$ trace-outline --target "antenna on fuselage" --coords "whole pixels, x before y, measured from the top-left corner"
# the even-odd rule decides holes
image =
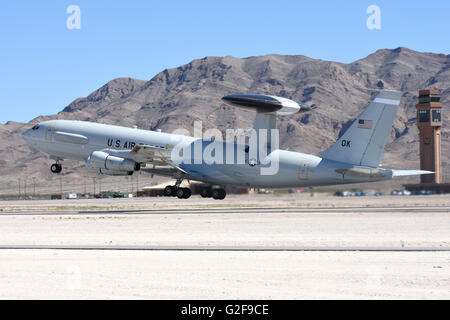
[[[276,116],[283,115],[289,115],[308,112],[316,108],[314,107],[302,102],[298,102],[285,98],[267,95],[251,94],[233,94],[222,97],[222,101],[227,105],[244,109],[256,111],[256,117],[254,122],[253,129],[257,131],[259,137],[260,129],[265,129],[267,134],[266,139],[266,148],[270,151],[271,134],[271,130],[277,128]]]

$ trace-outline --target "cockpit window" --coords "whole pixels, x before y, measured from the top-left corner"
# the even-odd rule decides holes
[[[39,125],[36,125],[32,127],[32,130],[38,130],[39,129]]]

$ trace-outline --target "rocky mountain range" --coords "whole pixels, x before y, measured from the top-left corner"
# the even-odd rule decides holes
[[[202,121],[204,129],[216,127],[222,130],[229,128],[251,128],[254,117],[253,113],[224,105],[220,99],[224,95],[234,93],[254,93],[280,96],[314,105],[318,108],[308,114],[279,117],[281,148],[308,153],[317,153],[335,142],[341,131],[346,128],[376,94],[376,89],[397,89],[405,93],[399,109],[383,160],[385,167],[406,168],[419,168],[419,149],[415,107],[419,89],[434,87],[440,89],[444,108],[443,114],[442,149],[444,172],[448,172],[449,136],[450,75],[450,55],[418,52],[400,46],[400,48],[379,50],[364,58],[348,64],[314,59],[300,55],[269,55],[244,58],[227,57],[205,57],[176,68],[164,70],[148,81],[129,78],[114,79],[85,98],[78,98],[55,115],[37,117],[29,123],[8,122],[0,125],[0,193],[16,191],[19,178],[34,178],[42,184],[53,184],[56,178],[48,172],[51,161],[44,154],[30,152],[19,134],[34,124],[47,119],[77,119],[126,126],[136,125],[140,128],[170,132],[181,127],[192,131],[194,121]],[[83,164],[66,161],[63,179],[67,183],[80,184],[87,177]]]

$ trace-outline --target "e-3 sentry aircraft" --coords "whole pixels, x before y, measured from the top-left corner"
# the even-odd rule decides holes
[[[256,116],[254,127],[258,143],[240,143],[198,138],[186,135],[174,134],[80,121],[54,120],[43,122],[26,131],[22,135],[32,150],[46,152],[55,162],[51,167],[52,173],[60,173],[62,169],[61,162],[65,159],[84,161],[89,171],[97,174],[114,175],[130,175],[139,170],[154,174],[173,177],[178,182],[165,188],[165,196],[176,196],[181,199],[190,197],[191,189],[179,187],[184,179],[205,182],[206,186],[201,192],[202,196],[217,199],[225,199],[225,185],[238,185],[248,187],[266,187],[277,188],[318,186],[370,182],[391,179],[398,176],[429,174],[433,172],[418,170],[396,170],[379,167],[382,156],[402,94],[398,91],[382,90],[363,112],[331,147],[317,155],[306,154],[279,149],[272,139],[276,134],[276,117],[312,111],[313,107],[284,98],[262,95],[236,94],[223,97],[222,101],[231,106],[255,110]],[[205,152],[210,155],[210,159],[204,157]]]

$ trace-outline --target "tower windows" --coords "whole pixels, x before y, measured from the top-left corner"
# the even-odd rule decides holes
[[[429,122],[430,120],[430,114],[429,110],[419,110],[419,122]]]
[[[441,122],[441,110],[432,110],[432,122]]]

